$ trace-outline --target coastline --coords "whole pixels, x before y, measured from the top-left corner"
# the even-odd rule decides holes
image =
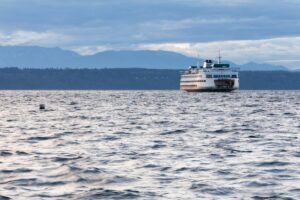
[[[159,69],[143,69],[139,68],[113,69],[30,69],[8,68],[0,68],[0,90],[179,90],[180,72],[182,70]],[[240,71],[240,90],[300,90],[300,72],[295,71]]]

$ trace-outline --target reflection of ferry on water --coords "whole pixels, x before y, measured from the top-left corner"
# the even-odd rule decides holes
[[[199,67],[195,66],[190,66],[188,70],[182,72],[181,76],[180,85],[180,89],[186,91],[192,92],[213,91],[219,91],[224,92],[239,89],[239,68],[230,68],[230,64],[221,64],[219,56],[219,61],[217,65],[211,60],[206,60],[203,65]]]

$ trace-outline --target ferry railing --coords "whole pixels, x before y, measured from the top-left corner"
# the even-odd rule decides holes
[[[223,70],[226,71],[224,70],[229,70],[235,72],[239,72],[240,70],[240,68],[206,68],[202,70],[205,72],[210,72]]]
[[[204,72],[211,72],[223,70],[226,71],[224,70],[229,70],[233,72],[239,72],[240,70],[241,69],[236,67],[232,68],[231,67],[229,68],[200,68],[199,70],[199,68],[195,70],[194,68],[194,70],[190,70],[180,71],[180,73],[181,75],[188,74],[198,73],[200,70]]]

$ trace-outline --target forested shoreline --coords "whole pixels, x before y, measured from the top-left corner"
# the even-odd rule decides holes
[[[158,69],[142,69],[138,68],[116,69],[30,69],[8,68],[0,68],[0,89],[5,90],[178,90],[179,88],[180,70]],[[241,89],[252,90],[300,90],[300,72],[282,71],[240,71],[240,83]]]

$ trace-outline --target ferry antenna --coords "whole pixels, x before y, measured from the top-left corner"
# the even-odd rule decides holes
[[[200,53],[198,51],[197,56],[197,68],[201,67],[200,66]]]
[[[221,62],[221,58],[222,60],[221,54],[221,50],[219,49],[218,63],[219,65]]]

